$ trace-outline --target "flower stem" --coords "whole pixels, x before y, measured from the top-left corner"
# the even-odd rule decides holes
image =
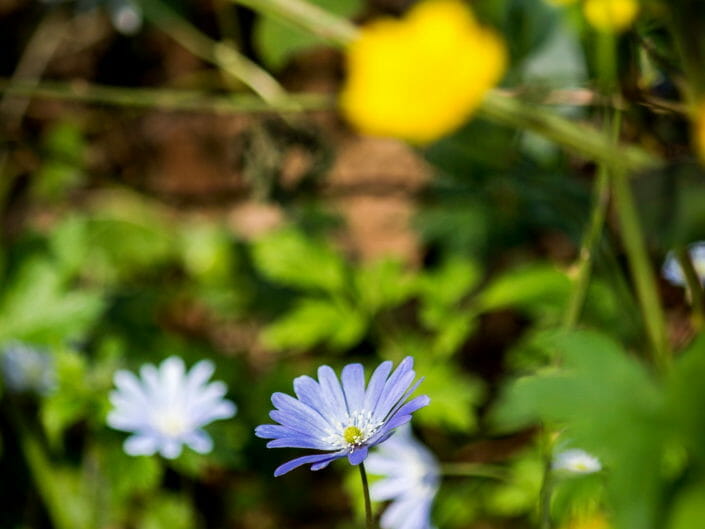
[[[368,481],[364,463],[360,463],[358,466],[359,468],[362,484],[365,506],[366,525],[366,529],[374,529],[374,525],[372,513],[371,502]]]
[[[583,237],[577,260],[573,267],[573,286],[563,322],[564,328],[569,329],[576,325],[583,307],[590,279],[594,257],[604,224],[609,200],[609,174],[605,165],[600,165],[593,191],[593,207],[588,227]]]
[[[84,83],[49,82],[31,83],[23,81],[13,81],[0,78],[0,93],[25,97],[49,99],[134,108],[158,108],[170,111],[182,111],[205,112],[216,114],[231,114],[277,112],[281,113],[332,109],[335,105],[334,98],[319,94],[291,94],[271,102],[264,101],[256,95],[240,93],[220,96],[199,91],[179,89],[135,88],[99,85]]]
[[[216,66],[228,77],[239,81],[247,86],[264,100],[271,103],[286,97],[286,92],[273,76],[228,44],[215,41],[197,29],[160,0],[151,0],[141,3],[145,18],[152,22],[194,55],[207,61]]]
[[[650,264],[638,215],[626,173],[615,168],[612,175],[612,184],[616,211],[630,268],[653,353],[653,359],[656,366],[662,369],[668,366],[669,360],[668,347],[663,312],[658,295],[657,285]]]

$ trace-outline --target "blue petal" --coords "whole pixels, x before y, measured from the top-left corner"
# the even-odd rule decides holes
[[[340,420],[338,416],[340,411],[336,408],[336,404],[323,396],[323,391],[319,383],[310,377],[304,375],[294,379],[294,390],[298,398],[304,403],[319,412],[332,426]]]
[[[336,421],[345,422],[348,415],[348,411],[343,392],[338,379],[335,373],[331,367],[325,365],[318,368],[318,377],[321,389],[321,395],[324,402],[329,404],[333,417]]]
[[[365,385],[364,368],[360,363],[346,365],[343,369],[341,377],[342,381],[343,389],[348,408],[351,413],[363,409],[365,390]]]
[[[364,403],[364,410],[373,410],[377,404],[378,401],[392,367],[392,362],[390,361],[383,362],[376,368],[371,377],[365,394]]]
[[[361,446],[352,452],[348,454],[348,458],[349,462],[353,465],[359,465],[366,458],[368,454],[368,450],[367,446]]]
[[[430,398],[426,395],[422,395],[416,397],[410,401],[404,404],[397,409],[393,411],[394,415],[409,415],[414,412],[423,407],[427,406],[430,402]]]
[[[288,395],[281,393],[274,393],[272,396],[272,404],[282,412],[281,418],[286,419],[286,423],[294,425],[302,422],[321,433],[325,433],[330,427],[324,418],[314,409]]]
[[[283,437],[287,437],[292,436],[298,433],[301,433],[286,426],[265,424],[266,425],[260,425],[255,428],[255,436],[266,439],[273,439]]]
[[[268,442],[266,446],[269,448],[281,448],[285,447],[294,448],[306,448],[322,450],[330,450],[331,448],[329,444],[314,438],[303,436],[292,435],[288,437],[281,437]]]
[[[320,468],[324,468],[318,466],[325,463],[324,467],[333,460],[343,457],[346,453],[341,451],[333,453],[319,454],[302,456],[289,461],[281,465],[275,470],[274,475],[276,477],[280,476],[302,465],[312,463],[312,469],[318,470]]]
[[[385,420],[394,406],[398,404],[413,381],[416,373],[413,370],[405,372],[398,377],[393,376],[397,373],[392,375],[386,384],[377,406],[373,411],[375,419],[380,420]]]

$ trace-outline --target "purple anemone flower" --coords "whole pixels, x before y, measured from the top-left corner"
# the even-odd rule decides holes
[[[290,447],[314,449],[324,452],[299,457],[284,463],[275,470],[274,475],[280,476],[304,464],[311,464],[311,471],[325,468],[330,462],[347,456],[350,464],[359,465],[367,456],[369,447],[377,445],[388,439],[397,427],[410,421],[413,412],[428,404],[430,399],[424,395],[408,400],[422,379],[414,382],[413,358],[407,356],[392,374],[392,362],[386,360],[376,368],[366,387],[364,369],[361,364],[349,364],[342,369],[342,385],[333,369],[325,365],[318,368],[318,381],[308,376],[297,377],[293,384],[297,398],[279,392],[272,394],[272,402],[276,409],[270,412],[270,417],[279,424],[274,425],[268,424],[258,426],[254,433],[259,437],[272,440],[267,443],[268,448]]]

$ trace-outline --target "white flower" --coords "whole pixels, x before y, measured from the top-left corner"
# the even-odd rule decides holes
[[[379,445],[378,449],[367,458],[366,467],[370,474],[384,476],[384,478],[372,484],[370,491],[371,498],[376,501],[392,500],[380,519],[381,529],[430,529],[432,526],[430,517],[433,500],[438,490],[440,479],[440,470],[437,460],[429,450],[413,437],[409,425],[401,428],[387,441]]]
[[[664,262],[662,269],[662,275],[666,280],[675,285],[686,286],[686,281],[682,270],[677,258],[673,252],[669,252]],[[705,241],[699,241],[688,246],[688,251],[697,276],[705,286]]]
[[[110,393],[110,401],[113,407],[107,418],[108,425],[115,429],[134,433],[124,443],[124,451],[130,455],[150,455],[157,452],[169,459],[178,457],[184,444],[199,453],[211,452],[213,439],[201,428],[214,420],[230,418],[236,413],[236,406],[231,402],[222,398],[228,390],[223,382],[207,382],[214,370],[214,364],[208,360],[199,361],[187,374],[180,358],[173,356],[163,361],[158,368],[151,364],[142,365],[139,378],[127,371],[121,370],[115,373],[114,380],[117,390]]]
[[[51,391],[56,385],[53,359],[48,352],[20,342],[12,342],[5,346],[0,357],[3,377],[8,389],[17,392],[35,392],[41,394],[45,394]]]
[[[578,474],[588,474],[598,472],[603,468],[599,459],[580,449],[570,449],[560,453],[555,456],[552,466],[554,470],[561,470]]]

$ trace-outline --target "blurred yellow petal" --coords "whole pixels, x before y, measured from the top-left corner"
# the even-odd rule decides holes
[[[591,517],[577,519],[561,527],[561,529],[612,529],[606,518],[602,514],[598,514]]]
[[[417,5],[401,20],[388,18],[375,21],[362,28],[360,36],[347,49],[347,78],[341,94],[341,107],[349,122],[362,132],[370,135],[399,137],[416,143],[430,142],[459,127],[479,105],[487,91],[498,82],[505,69],[506,53],[503,41],[492,32],[479,26],[471,11],[458,0],[432,0]]]
[[[578,2],[576,1],[578,0],[545,0],[548,4],[556,6],[565,6],[572,5]]]
[[[639,12],[639,4],[637,0],[586,0],[584,4],[584,14],[587,20],[592,26],[598,30],[613,33],[618,33],[624,31],[633,23]]]

